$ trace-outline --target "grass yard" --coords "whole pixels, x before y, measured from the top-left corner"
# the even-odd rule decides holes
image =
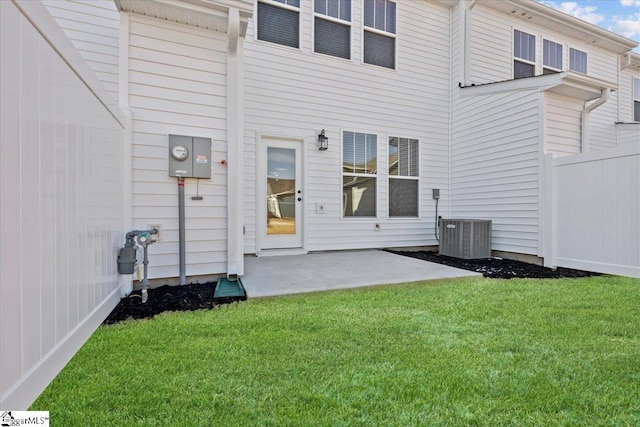
[[[164,426],[297,426],[552,425],[640,425],[640,280],[615,277],[593,277],[580,279],[537,280],[529,279],[498,280],[481,278],[439,281],[253,300],[212,310],[163,314],[153,319],[100,327],[30,409],[50,411],[52,425],[65,426],[153,425]]]

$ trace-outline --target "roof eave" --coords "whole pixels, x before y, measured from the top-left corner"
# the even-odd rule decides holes
[[[613,82],[606,81],[571,71],[566,71],[559,73],[551,74],[480,85],[467,87],[461,89],[461,95],[465,97],[470,96],[489,95],[506,92],[510,92],[526,90],[536,90],[540,92],[545,92],[554,93],[583,101],[590,101],[599,98],[603,90],[608,89],[615,92],[618,88],[618,84]]]

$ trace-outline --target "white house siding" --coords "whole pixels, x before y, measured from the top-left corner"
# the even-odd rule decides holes
[[[245,243],[245,253],[257,252],[257,186],[260,182],[257,172],[257,136],[262,134],[305,139],[306,148],[304,202],[306,217],[306,250],[322,250],[435,244],[434,225],[435,204],[430,194],[433,187],[442,189],[441,209],[448,209],[448,163],[450,62],[449,57],[450,42],[449,37],[450,9],[430,2],[397,2],[397,70],[391,70],[362,63],[362,2],[352,2],[351,61],[313,53],[312,42],[312,2],[303,1],[301,5],[301,49],[294,49],[255,40],[255,20],[250,24],[245,50]],[[377,217],[368,219],[342,218],[341,203],[342,198],[341,135],[343,130],[378,134],[379,174],[378,178]],[[387,213],[387,142],[389,135],[420,139],[420,219],[389,219]],[[329,150],[320,153],[316,147],[317,133],[324,128],[329,139]],[[316,214],[315,203],[325,204],[325,214]],[[380,224],[380,231],[374,231],[374,224]]]
[[[451,217],[456,218],[470,218],[489,219],[493,221],[492,245],[494,250],[536,255],[538,250],[538,222],[540,135],[540,93],[536,90],[506,92],[488,95],[456,97],[453,113],[451,172]]]
[[[584,102],[571,98],[550,93],[544,93],[546,103],[545,108],[545,115],[546,123],[545,130],[544,153],[555,153],[559,156],[577,154],[581,152],[581,119]]]
[[[178,192],[177,179],[168,176],[168,134],[174,134],[213,138],[212,176],[210,180],[201,179],[198,186],[197,179],[186,179],[185,191],[186,241],[186,276],[224,273],[226,268],[227,229],[226,166],[221,164],[226,154],[226,35],[214,32],[131,14],[129,37],[129,103],[133,116],[132,156],[133,178],[133,227],[140,229],[152,224],[160,224],[162,231],[161,240],[150,247],[149,278],[177,277],[179,272],[178,229]],[[197,192],[205,198],[200,201],[190,200]]]
[[[49,11],[100,80],[116,101],[118,98],[118,62],[119,14],[113,0],[42,0]]]
[[[588,57],[587,75],[611,82],[616,82],[618,60],[616,54],[567,36],[555,30],[539,26],[519,18],[490,9],[481,4],[477,4],[472,12],[472,32],[471,73],[472,83],[483,83],[513,79],[513,30],[516,29],[536,36],[536,75],[542,74],[543,38],[563,45],[563,70],[569,70],[569,48],[574,48],[587,53]]]
[[[636,144],[640,145],[640,123],[631,124],[634,118],[633,103],[633,78],[640,79],[640,69],[636,68],[628,68],[620,72],[619,104],[620,114],[619,121],[625,124],[616,125],[616,129],[618,138],[618,144],[621,146],[627,144]]]
[[[99,98],[91,91],[100,92],[100,83],[42,5],[36,2],[21,2],[28,14],[29,21],[11,1],[0,1],[1,124],[0,167],[0,306],[0,393],[0,407],[4,409],[26,409],[73,355],[119,301],[119,292],[116,255],[122,240],[123,212],[123,115],[117,112],[114,105],[108,109],[102,104],[109,95]],[[59,55],[33,25],[46,29],[46,36],[64,57]]]

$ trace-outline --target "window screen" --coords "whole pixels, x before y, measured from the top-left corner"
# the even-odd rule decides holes
[[[395,69],[395,39],[381,34],[365,31],[364,34],[364,62],[370,64],[376,65],[392,69]]]
[[[389,171],[389,217],[417,217],[419,201],[418,196],[419,154],[419,145],[418,140],[405,138],[391,137],[389,140],[389,153],[388,157]]]
[[[261,40],[297,48],[299,47],[299,12],[283,8],[275,5],[259,2],[258,5],[258,39]],[[299,0],[276,0],[281,3],[293,6],[299,6]]]
[[[350,50],[351,28],[350,24],[351,12],[351,5],[350,0],[315,0],[315,11],[316,15],[314,21],[315,26],[314,37],[314,51],[320,53],[348,59],[350,59]],[[324,16],[335,18],[344,21],[344,23],[338,22],[324,18]]]
[[[375,217],[377,213],[377,135],[344,131],[343,136],[343,217]]]
[[[396,22],[396,4],[388,0],[364,0],[364,62],[370,64],[376,65],[388,68],[395,69],[395,44]],[[379,30],[379,32],[368,31],[367,27],[372,29]]]

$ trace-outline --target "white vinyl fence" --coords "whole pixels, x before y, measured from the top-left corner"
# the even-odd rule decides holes
[[[545,265],[565,267],[640,278],[640,144],[630,144],[620,148],[557,158],[547,155],[545,159],[544,198],[544,251]]]
[[[0,104],[0,367],[0,409],[26,410],[36,398],[100,324],[121,298],[115,257],[124,237],[124,126],[126,117],[42,4],[36,1],[0,1]]]

